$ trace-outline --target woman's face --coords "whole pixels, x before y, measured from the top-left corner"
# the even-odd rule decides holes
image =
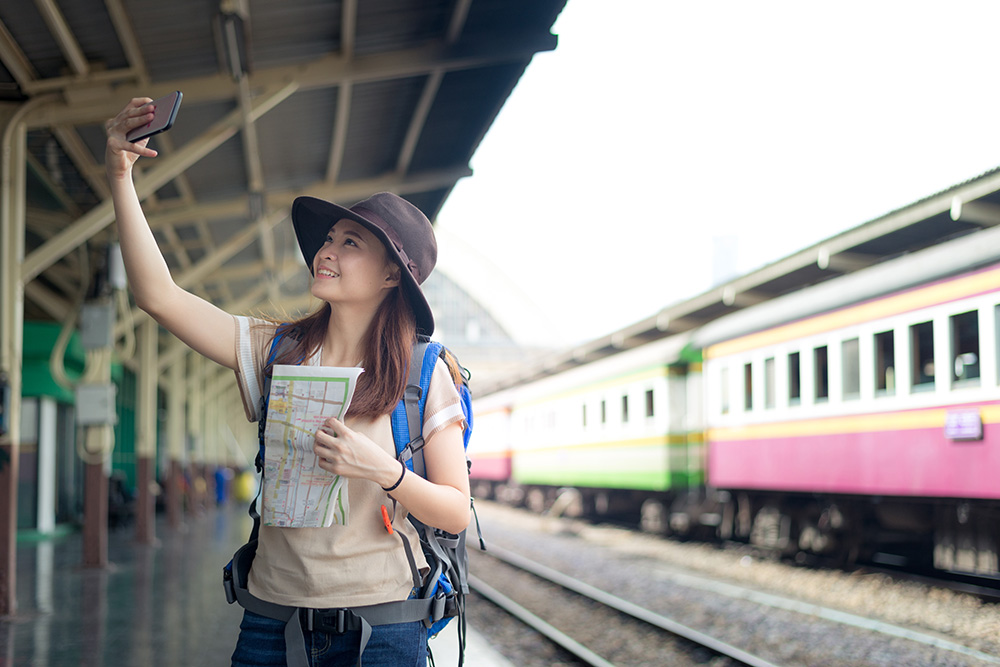
[[[330,303],[372,304],[376,307],[390,290],[399,284],[399,267],[389,260],[384,245],[375,235],[362,225],[350,219],[342,219],[331,227],[324,244],[317,252],[313,261],[314,280],[311,287],[311,294]]]

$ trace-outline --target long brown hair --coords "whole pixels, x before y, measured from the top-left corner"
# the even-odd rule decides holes
[[[363,342],[363,372],[360,376],[347,416],[354,418],[371,420],[392,412],[404,393],[413,346],[416,341],[416,318],[400,286],[396,286],[380,303]],[[296,321],[279,324],[274,336],[284,333],[291,344],[282,346],[273,363],[265,365],[264,374],[270,376],[273,364],[301,364],[318,350],[324,338],[331,314],[330,304],[324,303],[318,310]]]

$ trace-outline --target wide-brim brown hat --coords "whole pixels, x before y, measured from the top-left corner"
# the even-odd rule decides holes
[[[295,199],[292,206],[292,220],[299,246],[312,274],[314,256],[323,245],[330,228],[341,219],[350,219],[366,227],[385,245],[388,257],[401,267],[401,284],[404,295],[413,309],[419,334],[430,336],[434,329],[433,313],[420,287],[436,265],[437,250],[436,239],[430,222],[418,208],[406,200],[392,193],[380,192],[347,208],[317,198],[304,196]]]

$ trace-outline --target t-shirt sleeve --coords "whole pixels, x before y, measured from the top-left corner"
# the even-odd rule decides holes
[[[436,364],[429,387],[424,413],[423,436],[426,442],[435,434],[451,424],[461,422],[465,429],[464,416],[460,397],[445,362],[439,359]]]
[[[236,353],[239,367],[235,370],[236,377],[247,420],[253,422],[258,421],[261,395],[263,390],[263,371],[265,363],[265,349],[273,336],[275,326],[263,320],[242,316],[235,316],[236,334]]]

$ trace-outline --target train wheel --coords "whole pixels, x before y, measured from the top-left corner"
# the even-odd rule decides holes
[[[532,488],[527,493],[525,499],[526,506],[532,511],[539,514],[543,513],[547,508],[548,505],[546,493],[542,489]]]
[[[640,527],[645,532],[656,534],[667,534],[669,525],[667,508],[661,501],[653,499],[648,499],[643,502],[640,512]]]
[[[472,488],[473,496],[480,499],[489,500],[493,500],[494,497],[492,485],[490,482],[483,480],[479,480],[474,483]]]

